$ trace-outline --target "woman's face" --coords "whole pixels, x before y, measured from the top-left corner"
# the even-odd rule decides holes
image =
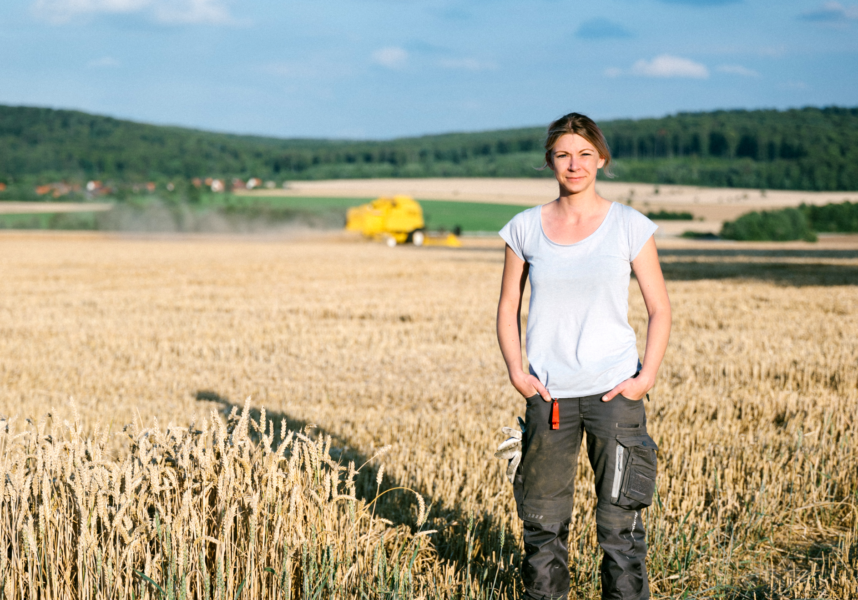
[[[578,193],[595,184],[598,169],[603,166],[605,161],[599,155],[596,149],[586,138],[573,133],[562,135],[557,141],[552,151],[552,162],[551,167],[561,187],[570,193]]]

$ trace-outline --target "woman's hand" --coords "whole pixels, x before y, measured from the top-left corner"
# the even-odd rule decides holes
[[[541,396],[544,401],[551,402],[551,396],[539,379],[531,374],[522,372],[511,377],[511,382],[518,392],[525,398],[529,398],[537,394]]]
[[[642,399],[652,387],[654,383],[654,378],[648,378],[642,372],[638,376],[627,379],[616,386],[602,397],[602,401],[606,402],[610,401],[616,396],[620,394],[627,399],[636,401]]]

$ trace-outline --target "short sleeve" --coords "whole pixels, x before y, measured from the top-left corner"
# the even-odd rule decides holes
[[[654,222],[635,209],[627,207],[628,214],[627,221],[628,246],[630,251],[629,260],[633,261],[642,249],[645,244],[658,228]]]
[[[499,232],[500,237],[505,241],[520,259],[526,262],[524,255],[524,249],[526,229],[525,224],[524,213],[519,213],[508,222]]]

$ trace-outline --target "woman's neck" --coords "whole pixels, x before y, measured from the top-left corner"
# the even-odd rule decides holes
[[[575,193],[565,189],[561,186],[559,195],[557,199],[557,208],[560,213],[585,215],[595,213],[600,213],[604,208],[604,204],[608,201],[598,195],[595,190],[595,184]]]

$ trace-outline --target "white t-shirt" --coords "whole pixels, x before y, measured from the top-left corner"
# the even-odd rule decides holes
[[[540,205],[517,214],[499,233],[516,255],[529,264],[531,294],[526,333],[526,347],[531,373],[539,379],[553,397],[576,398],[605,392],[634,374],[639,367],[635,333],[628,321],[628,294],[632,261],[658,227],[652,221],[633,208],[613,202],[603,222],[593,234],[575,244],[558,244],[547,238],[542,226]]]

